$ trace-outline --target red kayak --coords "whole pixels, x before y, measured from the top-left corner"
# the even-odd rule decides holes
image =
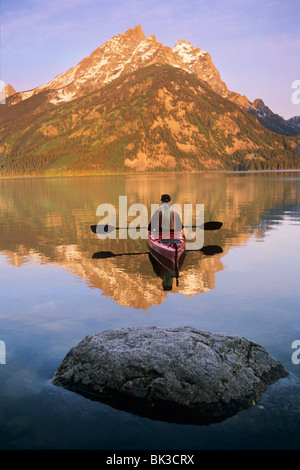
[[[175,273],[176,275],[182,266],[185,257],[185,253],[186,245],[185,238],[182,232],[172,232],[172,231],[165,236],[167,234],[161,233],[157,234],[149,231],[148,234],[148,244],[150,249],[150,253],[162,264],[170,271]]]

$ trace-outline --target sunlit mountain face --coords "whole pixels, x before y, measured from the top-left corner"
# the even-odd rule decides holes
[[[248,98],[228,89],[215,66],[209,53],[181,39],[172,48],[162,45],[154,35],[145,36],[140,25],[123,33],[113,37],[95,50],[75,66],[59,75],[48,83],[32,90],[17,92],[9,85],[6,91],[6,104],[0,106],[0,176],[39,176],[131,173],[175,171],[289,169],[300,167],[297,137],[300,128],[295,120],[286,121],[266,107],[260,98],[251,103]]]

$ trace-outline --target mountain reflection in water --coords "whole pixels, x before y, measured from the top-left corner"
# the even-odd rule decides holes
[[[191,296],[214,289],[216,274],[224,269],[222,259],[232,247],[246,244],[251,237],[261,240],[276,223],[271,212],[276,211],[276,217],[283,217],[286,212],[292,213],[299,204],[298,172],[280,174],[274,173],[246,174],[201,174],[155,175],[65,178],[8,179],[0,181],[0,214],[1,219],[0,252],[5,255],[7,262],[17,267],[27,263],[50,264],[60,266],[75,274],[91,288],[99,289],[101,293],[122,305],[148,311],[149,307],[161,304],[169,293]],[[161,194],[166,192],[172,195],[172,202],[180,204],[204,204],[205,221],[218,220],[224,224],[221,230],[205,234],[204,248],[197,252],[188,252],[177,273],[171,272],[149,253],[146,240],[118,239],[99,240],[90,230],[90,224],[97,223],[96,210],[99,204],[109,203],[118,208],[119,195],[127,195],[128,206],[137,202],[145,204],[150,210],[151,204],[158,203]]]

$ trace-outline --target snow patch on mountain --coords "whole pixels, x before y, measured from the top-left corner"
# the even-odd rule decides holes
[[[173,50],[173,52],[178,54],[182,59],[184,63],[191,63],[196,61],[200,57],[204,57],[208,54],[207,53],[206,51],[202,51],[199,47],[195,49],[193,48],[192,44],[181,39],[176,44],[172,50]]]
[[[62,102],[67,102],[72,100],[76,94],[76,92],[71,93],[65,93],[64,90],[59,90],[58,92],[57,90],[56,97],[52,99],[51,98],[49,102],[52,104],[58,104]]]
[[[173,48],[161,44],[153,34],[146,37],[140,24],[133,29],[129,29],[124,33],[113,37],[95,50],[75,66],[56,77],[45,85],[39,87],[34,90],[18,94],[18,100],[26,99],[35,94],[45,91],[51,91],[50,103],[57,104],[74,99],[97,90],[121,76],[132,72],[142,67],[155,64],[167,64],[184,70],[195,75],[209,84],[215,92],[230,99],[230,93],[226,85],[221,79],[218,71],[215,67],[208,52],[202,50],[198,47],[194,48],[191,43],[180,39]]]

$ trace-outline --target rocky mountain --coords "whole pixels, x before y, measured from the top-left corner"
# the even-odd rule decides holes
[[[5,88],[5,94],[7,99],[10,96],[15,94],[16,92],[16,91],[12,86],[8,84]]]
[[[163,46],[153,35],[145,36],[140,25],[109,40],[74,67],[58,76],[45,85],[26,92],[10,93],[5,104],[0,107],[0,170],[2,175],[13,174],[40,174],[101,173],[156,170],[191,171],[203,169],[296,168],[299,156],[290,142],[280,135],[275,135],[260,124],[264,115],[272,117],[273,113],[258,100],[251,104],[246,97],[230,91],[222,80],[208,52],[202,50],[181,39],[173,48]],[[251,113],[258,116],[258,121]]]
[[[5,104],[8,97],[16,93],[15,89],[10,85],[6,85],[6,87],[3,82],[1,82],[0,97],[0,104]]]
[[[279,115],[272,112],[264,103],[262,99],[257,99],[248,107],[249,111],[256,116],[261,124],[272,131],[285,135],[298,135],[300,132],[300,117],[296,117],[286,120]]]
[[[299,134],[300,132],[300,116],[297,116],[293,117],[287,120],[287,121],[291,126],[295,127]]]
[[[113,37],[72,68],[56,77],[47,84],[28,91],[16,93],[10,85],[7,86],[7,96],[13,96],[8,104],[14,104],[44,91],[51,91],[49,98],[51,103],[56,104],[73,100],[111,82],[117,78],[145,66],[156,64],[168,64],[182,69],[194,74],[199,78],[207,82],[215,92],[226,98],[247,109],[255,115],[263,125],[272,131],[287,135],[295,135],[300,133],[299,127],[277,115],[264,105],[263,101],[258,99],[251,103],[248,98],[228,89],[212,61],[210,54],[199,47],[194,48],[190,42],[180,39],[173,48],[164,46],[151,34],[146,37],[140,24],[133,29],[129,29],[124,33]]]
[[[221,95],[246,106],[250,104],[247,98],[229,91],[226,85],[221,79],[220,75],[213,63],[210,54],[199,47],[194,48],[190,43],[180,39],[173,48],[163,46],[151,33],[147,38],[139,24],[134,29],[130,29],[123,34],[116,35],[92,52],[90,56],[84,59],[74,67],[58,76],[48,83],[35,89],[15,94],[9,104],[13,104],[45,91],[51,91],[50,102],[54,104],[70,101],[93,91],[111,82],[117,78],[143,67],[155,64],[168,64],[182,69],[194,74],[199,78],[207,82],[215,91]]]

